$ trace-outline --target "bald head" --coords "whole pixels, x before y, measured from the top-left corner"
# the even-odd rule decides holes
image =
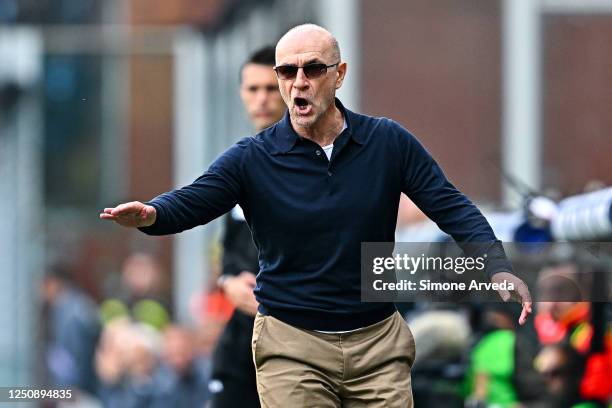
[[[278,42],[276,48],[276,64],[280,65],[284,63],[278,60],[288,53],[299,53],[309,49],[316,48],[324,55],[330,58],[329,63],[335,63],[341,60],[340,48],[336,39],[331,33],[322,27],[314,24],[304,24],[294,27],[284,34]]]
[[[328,140],[340,133],[343,122],[343,118],[335,103],[335,92],[341,87],[348,65],[340,60],[340,52],[337,41],[328,31],[321,27],[313,24],[305,24],[290,29],[277,43],[275,55],[279,88],[282,97],[288,108],[293,127],[302,137],[320,138]]]

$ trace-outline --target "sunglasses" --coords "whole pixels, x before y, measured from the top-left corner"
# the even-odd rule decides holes
[[[291,65],[282,65],[274,67],[274,69],[279,79],[286,80],[290,79],[294,79],[297,75],[298,70],[301,68],[308,79],[315,79],[320,77],[326,74],[328,68],[338,66],[340,62],[329,65],[322,63],[313,63],[307,64],[303,66]]]

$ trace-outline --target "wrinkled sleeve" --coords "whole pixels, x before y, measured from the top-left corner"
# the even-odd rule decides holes
[[[240,201],[243,191],[242,160],[246,147],[246,142],[241,142],[233,146],[221,155],[209,168],[206,172],[192,183],[179,189],[159,195],[147,203],[156,209],[157,215],[155,223],[148,227],[138,228],[144,233],[150,235],[162,235],[178,233],[209,222],[229,211]]]
[[[512,273],[512,266],[507,258],[502,244],[496,237],[488,222],[479,210],[467,197],[454,187],[446,177],[440,167],[417,139],[399,124],[392,122],[391,126],[399,140],[400,150],[402,157],[403,184],[402,191],[433,221],[446,233],[450,235],[461,247],[467,255],[474,257],[484,256],[487,260],[486,267],[486,272],[489,277],[498,272],[507,271]]]

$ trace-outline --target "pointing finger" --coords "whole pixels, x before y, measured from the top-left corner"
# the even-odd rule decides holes
[[[532,302],[525,302],[523,306],[521,314],[519,318],[519,323],[520,325],[524,325],[527,319],[528,315],[532,312],[531,303]]]

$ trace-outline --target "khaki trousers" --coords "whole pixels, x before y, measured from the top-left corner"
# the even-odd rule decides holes
[[[261,404],[264,408],[340,407],[347,408],[363,407],[374,408],[413,407],[410,370],[415,358],[415,345],[412,333],[398,312],[384,320],[364,328],[344,334],[327,334],[297,328],[270,316],[264,316],[258,313],[255,320],[252,341],[253,357],[256,368],[257,387]]]

